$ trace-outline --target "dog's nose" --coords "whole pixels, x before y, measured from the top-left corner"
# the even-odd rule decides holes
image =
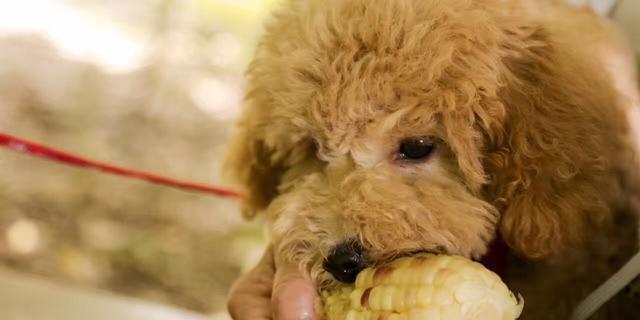
[[[363,255],[363,248],[355,241],[347,241],[335,246],[331,251],[329,255],[324,262],[324,269],[333,275],[336,280],[345,283],[353,283],[355,280],[359,272],[363,270],[367,266]]]

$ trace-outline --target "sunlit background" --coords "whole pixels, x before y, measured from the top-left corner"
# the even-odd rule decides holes
[[[220,164],[233,121],[240,111],[243,91],[243,71],[251,55],[264,20],[278,0],[0,0],[0,130],[99,160],[189,180],[219,184]],[[26,283],[48,281],[62,287],[114,293],[120,296],[155,302],[224,319],[225,295],[234,278],[255,263],[263,250],[264,238],[260,224],[241,221],[235,202],[69,167],[0,150],[0,283],[5,279]],[[624,25],[636,45],[640,48],[640,1],[624,0],[613,16]],[[17,293],[0,288],[0,306],[21,303]],[[8,315],[11,320],[33,319],[16,312]]]
[[[0,130],[100,160],[189,180],[219,184],[220,163],[233,119],[241,108],[243,72],[273,1],[263,0],[22,0],[18,1],[0,0]],[[0,150],[0,261],[4,270],[11,269],[83,287],[92,287],[201,312],[214,313],[223,311],[226,292],[230,284],[242,269],[252,265],[262,250],[263,237],[260,226],[240,221],[235,202],[68,167]],[[10,293],[0,289],[0,297]]]

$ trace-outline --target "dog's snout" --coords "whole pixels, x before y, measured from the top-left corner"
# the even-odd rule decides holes
[[[361,246],[355,241],[348,241],[339,244],[334,247],[324,262],[324,268],[327,272],[331,273],[336,280],[346,283],[353,283],[355,280],[359,272],[363,270],[367,265],[364,258],[362,246]]]

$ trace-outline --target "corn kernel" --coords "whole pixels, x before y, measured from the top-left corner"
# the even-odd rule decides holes
[[[488,319],[514,320],[518,318],[523,308],[523,300],[514,296],[498,276],[477,263],[461,257],[440,255],[424,255],[401,258],[385,266],[365,269],[358,276],[353,286],[345,285],[339,288],[321,292],[325,320],[375,320],[379,319],[398,320],[447,320]]]

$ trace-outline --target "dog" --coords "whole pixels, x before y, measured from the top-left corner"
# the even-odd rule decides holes
[[[242,211],[247,218],[262,214],[267,220],[276,256],[306,268],[321,287],[354,280],[356,274],[365,267],[419,252],[451,254],[477,259],[487,255],[493,243],[506,243],[505,267],[501,275],[511,289],[522,294],[526,302],[522,319],[567,319],[577,303],[620,268],[638,248],[638,218],[629,207],[630,199],[639,194],[638,142],[629,119],[639,105],[632,53],[613,24],[587,10],[570,7],[559,0],[291,0],[276,12],[260,42],[247,74],[246,106],[237,133],[230,146],[226,169],[246,191]],[[638,298],[622,291],[596,314],[596,319],[637,319],[640,310]]]

